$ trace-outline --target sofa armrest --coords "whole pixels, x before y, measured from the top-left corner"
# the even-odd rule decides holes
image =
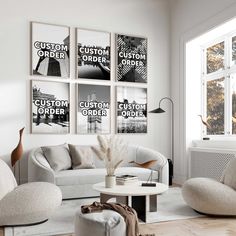
[[[147,148],[141,147],[137,147],[136,152],[136,162],[141,163],[143,163],[152,160],[157,160],[156,164],[150,167],[152,168],[149,169],[157,170],[158,172],[158,180],[160,183],[169,184],[169,166],[167,158],[163,155],[157,151]]]
[[[54,170],[49,165],[44,165],[37,160],[36,155],[44,155],[39,151],[42,149],[38,148],[33,150],[32,150],[29,155],[28,162],[28,182],[44,182],[55,183],[55,177]]]

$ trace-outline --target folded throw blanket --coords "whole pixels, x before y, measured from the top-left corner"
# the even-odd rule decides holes
[[[107,210],[113,210],[119,213],[124,219],[125,220],[127,229],[126,230],[126,235],[129,236],[141,236],[139,233],[139,227],[137,215],[136,211],[132,208],[126,205],[118,203],[103,203],[95,202],[90,205],[87,205],[81,206],[81,211],[83,214],[87,213],[98,212],[106,209]],[[153,234],[148,234],[151,236],[156,236]],[[142,235],[145,236],[149,236],[147,235]]]

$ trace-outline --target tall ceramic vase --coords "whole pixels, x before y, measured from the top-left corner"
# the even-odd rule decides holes
[[[107,188],[111,188],[115,186],[116,184],[116,176],[114,175],[108,176],[110,175],[106,175],[105,178],[105,187]]]
[[[23,152],[22,137],[24,129],[24,126],[23,128],[19,130],[19,140],[18,144],[14,150],[12,151],[11,156],[11,164],[13,168],[14,166],[14,173],[15,171],[15,166],[16,162],[20,160],[22,156]],[[19,184],[20,182],[20,163],[18,164],[19,170]]]

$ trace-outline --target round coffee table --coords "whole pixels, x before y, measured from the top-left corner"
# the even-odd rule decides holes
[[[116,202],[125,204],[130,206],[135,209],[138,215],[138,218],[145,222],[147,221],[147,213],[150,212],[157,211],[157,195],[161,194],[168,190],[168,185],[161,183],[156,183],[156,187],[145,187],[141,186],[142,182],[138,180],[138,182],[126,185],[117,185],[112,188],[105,188],[105,182],[98,183],[93,185],[93,189],[100,192],[100,200],[103,204],[112,198],[116,198]]]

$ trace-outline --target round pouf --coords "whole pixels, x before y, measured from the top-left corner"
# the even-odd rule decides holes
[[[236,216],[236,191],[230,187],[215,180],[207,178],[194,178],[187,180],[184,184],[182,188],[182,194],[185,201],[189,206],[199,212],[212,215],[225,215]]]
[[[126,224],[122,216],[118,213],[114,211],[110,210],[103,210],[102,212],[98,212],[83,214],[79,211],[76,213],[75,222],[75,235],[78,236],[89,236],[87,235],[105,236],[109,235],[116,236],[126,236]]]

